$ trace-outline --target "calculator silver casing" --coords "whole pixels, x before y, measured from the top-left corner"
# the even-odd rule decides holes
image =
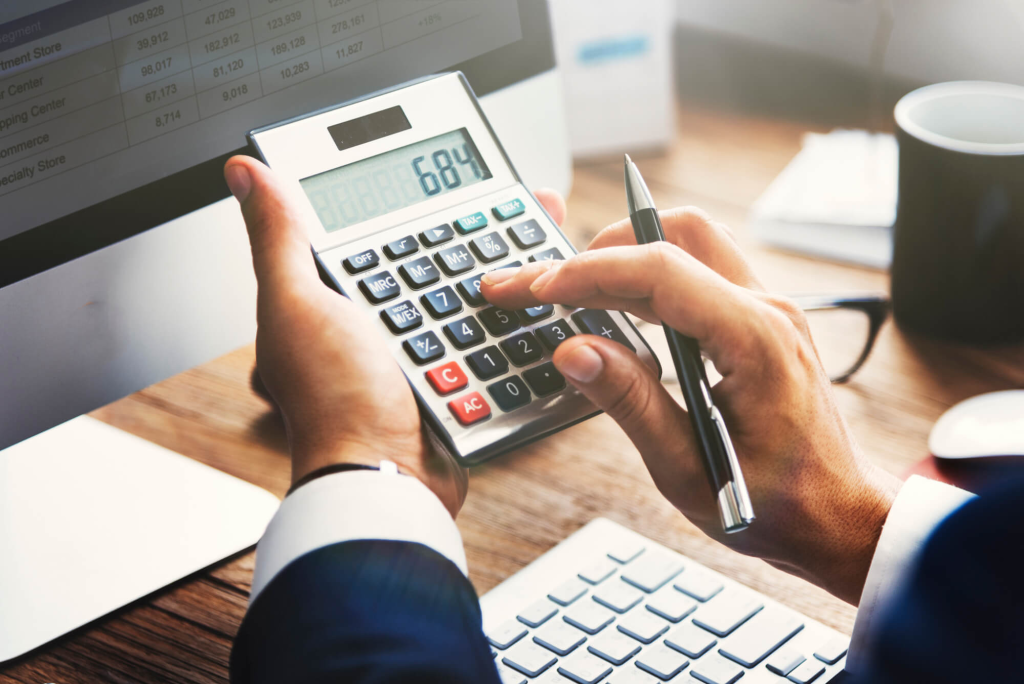
[[[487,308],[469,306],[464,300],[462,312],[437,321],[423,311],[423,325],[398,336],[385,329],[379,311],[407,299],[423,310],[419,297],[437,288],[520,259],[524,264],[532,253],[556,247],[566,255],[575,254],[575,249],[521,180],[487,120],[467,80],[460,71],[423,78],[340,105],[251,131],[248,139],[261,159],[289,182],[309,206],[308,233],[316,261],[334,288],[357,304],[367,314],[367,325],[379,325],[391,351],[406,375],[421,408],[422,417],[440,445],[463,465],[477,464],[601,413],[570,384],[562,391],[546,397],[534,397],[530,404],[505,414],[487,391],[486,386],[550,360],[550,352],[524,368],[510,364],[509,373],[482,382],[465,363],[465,356],[486,346],[564,318],[578,335],[580,330],[568,316],[576,310],[555,305],[555,314],[499,339],[488,334],[485,342],[465,350],[456,350],[442,331],[444,325]],[[331,233],[325,231],[299,184],[299,180],[462,128],[467,129],[493,176],[489,179]],[[510,240],[511,255],[488,265],[478,261],[475,269],[415,291],[395,275],[403,290],[399,297],[378,305],[370,304],[356,286],[360,280],[385,268],[397,274],[397,268],[406,262],[496,231],[507,239],[506,227],[534,218],[549,236],[543,244],[522,251]],[[400,105],[413,128],[339,152],[327,127]],[[404,258],[391,261],[381,251],[384,244],[480,211],[488,215],[488,226],[431,248],[424,247]],[[404,340],[432,329],[446,346],[445,357],[422,366],[415,365],[402,348]],[[447,407],[449,401],[475,391],[491,404],[491,417],[469,426],[462,426]],[[456,360],[470,381],[467,387],[441,397],[424,377],[427,370]],[[609,312],[645,363],[660,379],[662,367],[648,344],[622,312]],[[379,265],[352,276],[341,266],[344,258],[371,248],[381,256]],[[525,214],[500,222],[491,211],[494,206],[518,198],[526,204]]]

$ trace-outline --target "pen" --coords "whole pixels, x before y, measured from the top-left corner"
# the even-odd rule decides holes
[[[681,334],[666,324],[664,330],[705,467],[718,506],[723,529],[727,534],[745,530],[755,518],[749,495],[732,442],[721,414],[712,401],[709,384],[697,340]],[[648,189],[635,164],[625,155],[625,181],[630,217],[638,245],[642,245],[665,240],[662,224]]]

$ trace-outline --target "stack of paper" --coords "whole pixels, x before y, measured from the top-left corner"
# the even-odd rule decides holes
[[[807,134],[803,148],[752,208],[749,223],[750,229],[766,243],[788,250],[813,256],[881,269],[890,267],[892,252],[892,230],[896,216],[898,159],[898,148],[894,136],[859,131],[837,130],[826,135]]]

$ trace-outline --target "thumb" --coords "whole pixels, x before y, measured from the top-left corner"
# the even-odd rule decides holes
[[[656,483],[662,484],[676,478],[680,471],[690,470],[693,464],[684,462],[687,454],[695,454],[695,442],[686,412],[673,398],[638,356],[618,343],[596,336],[577,336],[561,344],[556,350],[553,360],[557,369],[594,404],[617,422],[641,453]]]
[[[261,288],[278,293],[282,288],[316,280],[317,276],[306,226],[308,222],[317,220],[305,203],[262,162],[247,156],[235,156],[227,161],[224,171],[225,179],[232,193],[239,202],[249,236],[256,278]]]

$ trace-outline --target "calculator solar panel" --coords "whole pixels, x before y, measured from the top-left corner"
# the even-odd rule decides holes
[[[480,278],[488,271],[543,260],[562,260],[576,251],[517,176],[461,74],[449,74],[419,81],[353,103],[251,132],[250,138],[266,162],[277,172],[297,182],[310,201],[310,237],[317,259],[337,289],[358,303],[384,332],[420,403],[422,416],[446,450],[467,464],[480,462],[596,414],[596,409],[560,375],[550,360],[559,343],[577,334],[600,334],[638,353],[656,374],[661,371],[651,350],[622,313],[573,309],[549,305],[514,312],[489,305],[480,293]]]

